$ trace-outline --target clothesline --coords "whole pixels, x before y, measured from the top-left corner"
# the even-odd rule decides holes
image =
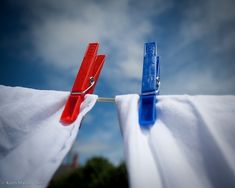
[[[114,103],[115,102],[115,98],[102,97],[98,97],[97,102],[109,102]]]

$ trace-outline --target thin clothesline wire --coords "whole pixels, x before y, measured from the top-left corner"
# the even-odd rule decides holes
[[[115,98],[102,97],[98,97],[97,102],[109,102],[114,103],[115,102]]]

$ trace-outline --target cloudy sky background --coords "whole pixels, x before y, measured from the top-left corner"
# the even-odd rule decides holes
[[[235,1],[229,0],[201,0],[197,1],[151,0],[123,0],[113,1],[103,0],[99,1],[73,0],[23,0],[19,1],[9,0],[0,2],[0,84],[12,86],[21,86],[39,89],[70,90],[79,67],[88,43],[97,41],[101,44],[99,52],[107,55],[106,61],[99,80],[95,93],[101,96],[111,97],[115,95],[140,92],[143,57],[143,47],[145,42],[156,41],[158,46],[158,53],[161,58],[161,94],[214,94],[218,95],[225,94],[235,94],[235,62]],[[112,104],[97,104],[85,119],[77,140],[73,147],[73,152],[79,152],[81,162],[94,155],[103,155],[116,164],[123,159],[122,142],[116,114],[116,107]]]

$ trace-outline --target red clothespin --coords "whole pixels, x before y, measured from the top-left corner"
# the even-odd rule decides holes
[[[80,111],[80,106],[83,101],[86,94],[92,94],[94,90],[96,84],[103,65],[105,60],[105,55],[97,55],[97,53],[99,45],[98,43],[90,43],[85,54],[81,65],[75,81],[71,92],[66,104],[60,120],[66,125],[70,124],[75,121]]]

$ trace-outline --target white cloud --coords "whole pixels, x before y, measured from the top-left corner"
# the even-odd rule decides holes
[[[190,4],[182,10],[183,19],[179,24],[179,31],[176,31],[175,37],[172,45],[169,45],[169,53],[171,58],[173,59],[173,56],[181,52],[185,48],[196,41],[205,40],[200,43],[205,46],[207,41],[212,42],[213,40],[217,40],[223,43],[224,38],[218,35],[222,32],[218,30],[224,28],[224,26],[232,21],[235,21],[235,13],[234,9],[235,5],[235,2],[231,0],[223,0],[225,1],[217,0],[206,0],[208,1],[194,2]],[[234,31],[230,36],[230,44],[233,43],[233,45],[235,40],[234,35]],[[213,44],[206,44],[210,46],[210,50],[216,48]],[[235,47],[228,44],[228,40],[226,40],[226,45],[230,47]],[[223,46],[221,46],[219,50],[223,50]]]
[[[25,0],[26,5],[31,12],[28,14],[29,30],[28,34],[31,38],[36,55],[41,59],[43,63],[47,63],[69,72],[75,75],[83,56],[86,47],[89,42],[98,41],[101,45],[101,52],[107,54],[106,72],[101,72],[108,81],[111,76],[113,80],[109,82],[111,87],[122,82],[134,79],[140,79],[142,66],[143,47],[146,37],[152,33],[153,29],[156,25],[151,22],[151,16],[160,14],[170,6],[170,0],[166,1],[160,0],[149,0],[148,3],[137,2],[130,0],[108,1],[109,0],[100,1],[70,0],[66,1],[58,0],[47,0],[35,1]],[[122,85],[124,90],[125,85]]]
[[[122,149],[121,136],[118,140],[117,134],[116,136],[117,132],[113,126],[112,129],[105,129],[104,131],[104,126],[103,126],[98,130],[94,130],[91,134],[84,137],[79,133],[81,137],[78,137],[78,141],[74,144],[73,148],[73,152],[81,154],[83,156],[89,157],[94,156],[103,156],[109,159],[112,163],[117,165],[123,158],[123,153]],[[113,139],[116,138],[116,140]]]
[[[90,41],[100,41],[102,46],[100,47],[108,54],[115,51],[115,55],[121,57],[117,64],[121,64],[128,61],[130,57],[136,56],[135,50],[139,40],[143,40],[146,35],[151,32],[152,27],[148,21],[147,22],[142,19],[139,20],[138,23],[134,23],[131,13],[128,8],[128,1],[106,1],[106,3],[100,3],[100,4],[88,1],[85,3],[80,1],[71,0],[67,1],[52,1],[54,4],[49,1],[44,1],[44,5],[37,5],[35,8],[43,9],[41,12],[34,15],[38,23],[33,19],[31,26],[32,39],[39,56],[43,58],[48,63],[52,63],[58,66],[65,67],[78,65],[78,58],[81,59],[85,48]],[[47,7],[53,7],[57,5],[58,11],[51,9],[52,13],[45,11]],[[142,45],[138,48],[142,49]],[[130,56],[128,52],[132,52]]]
[[[229,82],[225,82],[214,75],[212,71],[205,69],[207,70],[195,71],[191,71],[189,75],[187,71],[183,71],[178,74],[174,77],[172,77],[167,80],[166,81],[166,85],[163,86],[164,92],[164,94],[172,94],[172,90],[173,90],[175,94],[198,94],[196,95],[203,94],[212,94],[210,95],[217,94],[226,94],[229,90],[231,93],[231,91],[234,87],[232,82],[228,81]],[[235,79],[234,75],[233,77],[229,79]],[[170,87],[165,86],[167,85],[170,86]]]
[[[154,36],[159,37],[158,33],[153,34],[153,32],[168,32],[167,22],[163,24],[165,17],[160,14],[167,11],[168,16],[171,14],[180,18],[170,40],[166,37],[161,39],[166,47],[162,58],[163,66],[170,70],[182,65],[186,60],[191,64],[196,62],[193,56],[199,50],[195,48],[188,49],[198,41],[200,46],[207,47],[208,52],[208,56],[234,51],[235,45],[235,32],[230,30],[223,36],[219,35],[226,24],[234,23],[235,15],[234,9],[235,5],[234,0],[224,0],[188,1],[180,4],[176,1],[170,0],[154,0],[142,1],[126,0],[110,1],[106,0],[98,1],[74,0],[24,0],[12,3],[23,4],[28,12],[26,15],[28,27],[27,34],[32,42],[36,55],[45,63],[56,67],[75,76],[87,44],[92,41],[99,41],[101,45],[100,51],[107,54],[106,63],[101,75],[105,80],[108,87],[114,90],[116,94],[132,92],[138,92],[140,89],[140,84],[143,54],[143,44],[149,36]],[[49,75],[47,82],[54,86],[55,80],[60,79],[57,83],[63,83],[62,79]],[[175,15],[174,8],[180,7],[180,15]],[[214,72],[214,67],[212,67],[210,72]],[[208,65],[209,62],[202,62]],[[174,93],[175,89],[169,92]],[[164,51],[160,48],[160,52]],[[67,85],[65,81],[63,85]]]
[[[231,70],[234,69],[232,54],[235,48],[235,28],[233,24],[235,20],[235,2],[230,0],[221,1],[219,0],[206,0],[208,1],[190,2],[181,10],[182,18],[177,25],[174,36],[167,47],[167,52],[165,57],[163,57],[165,65],[161,64],[168,73],[165,79],[165,84],[163,79],[161,88],[163,93],[172,94],[180,94],[184,93],[193,94],[224,94],[232,92],[235,92],[234,84],[235,78]]]
[[[105,144],[98,142],[99,143],[95,142],[85,142],[87,143],[79,144],[77,147],[77,149],[78,153],[89,154],[90,154],[90,155],[98,152],[102,152],[107,151],[110,147],[106,144]]]

